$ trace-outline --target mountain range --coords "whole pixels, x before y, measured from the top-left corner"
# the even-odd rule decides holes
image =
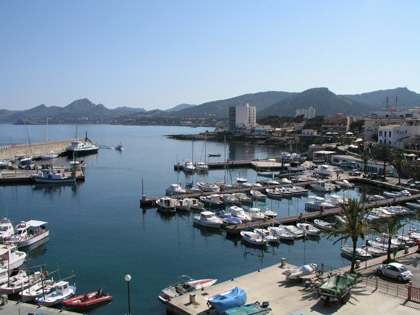
[[[296,109],[315,107],[317,115],[326,115],[340,113],[359,116],[368,115],[373,111],[385,108],[387,104],[396,105],[398,109],[406,109],[420,106],[420,94],[404,88],[399,88],[387,90],[382,90],[354,95],[336,95],[326,87],[309,89],[299,93],[275,91],[269,91],[243,95],[224,100],[207,102],[199,105],[183,104],[178,105],[168,110],[161,110],[157,109],[148,111],[142,108],[119,107],[114,109],[108,109],[102,104],[95,104],[87,99],[76,100],[64,107],[40,105],[28,110],[17,111],[0,109],[0,123],[45,123],[48,116],[49,123],[104,123],[127,124],[152,124],[175,125],[193,121],[195,125],[202,123],[214,125],[218,121],[227,120],[229,112],[229,107],[247,103],[251,106],[256,106],[257,118],[272,116],[295,116]]]

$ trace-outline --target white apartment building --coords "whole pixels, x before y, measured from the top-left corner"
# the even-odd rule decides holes
[[[420,108],[418,107],[406,110],[397,110],[395,105],[388,105],[387,103],[386,109],[372,112],[370,117],[365,118],[364,123],[364,127],[363,138],[366,140],[371,140],[373,135],[377,135],[380,127],[391,125],[399,125],[416,126],[420,126]]]
[[[312,107],[306,108],[296,109],[296,115],[294,116],[298,116],[303,115],[305,119],[307,119],[314,118],[316,115],[316,109],[311,106]]]
[[[229,131],[244,131],[252,129],[256,127],[256,106],[249,106],[249,102],[244,104],[238,105],[234,107],[229,107]]]
[[[416,135],[420,134],[420,125],[388,125],[386,126],[381,126],[378,131],[378,144],[386,144],[391,147],[404,148],[404,139],[408,139]]]

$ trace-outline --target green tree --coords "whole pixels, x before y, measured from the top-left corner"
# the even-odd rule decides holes
[[[354,272],[355,268],[355,258],[357,245],[357,241],[359,237],[364,240],[365,231],[367,227],[367,224],[364,218],[368,211],[367,210],[363,201],[358,201],[360,200],[350,198],[347,203],[341,203],[339,207],[341,211],[341,214],[345,217],[346,221],[345,225],[341,228],[335,228],[328,232],[328,238],[341,234],[341,235],[338,239],[334,241],[334,244],[342,240],[346,240],[350,238],[352,242],[353,253],[350,272]]]
[[[398,173],[398,184],[401,184],[401,175],[402,171],[405,166],[406,162],[403,150],[395,149],[394,151],[393,149],[392,160],[392,165],[394,166]]]
[[[391,245],[392,237],[396,235],[398,232],[400,230],[405,226],[398,217],[385,217],[374,221],[374,222],[371,227],[372,229],[373,230],[379,233],[384,233],[386,236],[388,240],[387,255],[386,263],[391,262]]]
[[[366,148],[363,142],[360,142],[359,147],[360,156],[364,164],[364,173],[367,174],[367,168],[368,160],[371,159],[370,149],[367,146]]]
[[[392,152],[390,147],[386,144],[379,144],[381,145],[376,145],[374,148],[375,156],[379,159],[383,161],[383,180],[386,181],[386,164],[390,162],[392,159]]]

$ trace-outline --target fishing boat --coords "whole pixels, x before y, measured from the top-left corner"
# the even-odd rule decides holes
[[[11,237],[14,233],[14,229],[13,225],[9,219],[7,218],[2,218],[0,222],[0,242],[3,243]]]
[[[28,302],[32,301],[36,298],[40,297],[51,292],[57,282],[53,279],[43,279],[45,280],[41,280],[37,281],[31,285],[27,288],[20,292],[19,291],[19,295],[21,298],[22,302]]]
[[[75,183],[77,178],[71,175],[66,175],[65,172],[57,171],[55,171],[51,169],[42,169],[39,173],[30,175],[34,180],[36,183],[49,184],[68,184]]]
[[[24,262],[27,256],[26,252],[20,251],[19,251],[17,246],[14,244],[10,244],[8,245],[4,244],[0,246],[0,267],[2,267],[10,271],[11,271],[16,268],[19,268]]]
[[[21,221],[15,228],[15,233],[5,244],[16,244],[20,248],[25,247],[40,241],[48,237],[49,235],[49,231],[46,227],[47,222],[43,221],[33,220],[27,221]]]
[[[40,305],[43,306],[50,306],[59,304],[63,302],[64,300],[69,298],[74,295],[76,291],[76,287],[75,285],[71,285],[66,281],[61,281],[56,284],[54,289],[51,292],[40,297],[35,298],[35,302]]]
[[[76,296],[63,300],[61,304],[65,309],[73,310],[78,312],[82,311],[86,311],[103,305],[111,302],[114,297],[105,292],[104,293],[101,287],[99,290],[81,295]]]
[[[212,285],[217,282],[217,279],[202,279],[196,280],[187,275],[182,275],[177,278],[179,279],[176,283],[169,286],[163,289],[159,294],[158,298],[161,302],[165,303],[178,296],[185,295],[183,294],[189,293],[200,290],[202,290]]]

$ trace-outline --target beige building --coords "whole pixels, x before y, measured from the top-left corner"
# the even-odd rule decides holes
[[[323,133],[332,132],[336,132],[340,134],[343,134],[349,131],[350,124],[350,120],[348,116],[347,116],[342,113],[338,113],[338,114],[334,116],[330,115],[324,116],[324,123],[322,126],[322,131]]]

